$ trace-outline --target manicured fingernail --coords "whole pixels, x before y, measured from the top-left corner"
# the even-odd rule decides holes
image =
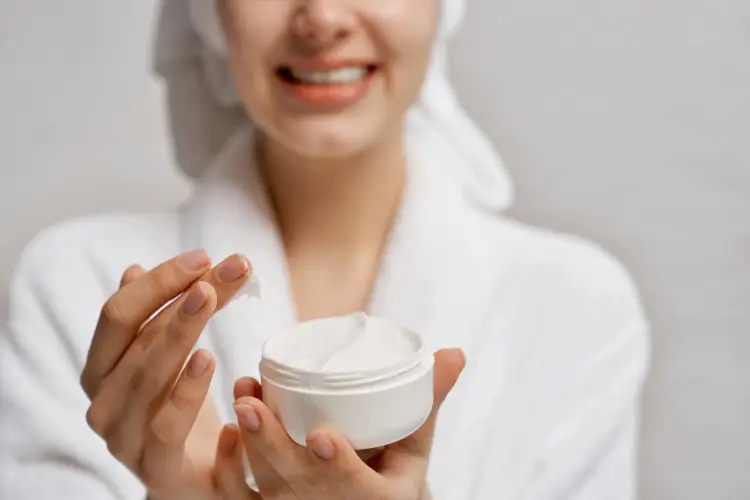
[[[209,361],[207,354],[199,350],[194,354],[190,360],[186,369],[187,371],[187,375],[192,378],[198,378],[202,376],[206,371],[208,367]]]
[[[187,315],[194,315],[198,313],[207,302],[207,297],[202,287],[200,285],[192,287],[189,292],[182,306],[182,312]]]
[[[333,443],[328,435],[322,434],[318,434],[309,438],[308,444],[314,453],[324,460],[330,460],[334,458],[335,452]]]
[[[257,431],[261,425],[260,417],[256,409],[251,406],[245,405],[235,405],[234,408],[241,425],[247,429],[253,431]]]
[[[217,273],[219,280],[224,283],[231,283],[241,278],[246,275],[249,269],[249,261],[244,256],[238,255],[233,255],[220,264]]]
[[[190,272],[194,272],[209,268],[211,261],[207,254],[202,250],[195,250],[190,252],[186,253],[179,257],[177,263],[183,269]]]

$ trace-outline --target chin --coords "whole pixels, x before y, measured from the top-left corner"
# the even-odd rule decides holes
[[[354,157],[372,148],[381,141],[385,134],[383,128],[373,123],[369,124],[359,120],[355,123],[351,123],[347,120],[328,119],[306,120],[299,120],[287,127],[283,127],[274,134],[277,141],[285,148],[293,151],[299,155],[310,158],[339,158]]]

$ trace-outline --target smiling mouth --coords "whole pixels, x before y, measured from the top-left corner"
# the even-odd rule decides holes
[[[332,69],[304,69],[288,67],[282,67],[277,70],[277,76],[283,81],[289,84],[296,85],[345,85],[354,84],[365,81],[373,75],[378,69],[378,65],[353,65]]]

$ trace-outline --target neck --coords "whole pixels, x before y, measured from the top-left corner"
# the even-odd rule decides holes
[[[288,253],[292,254],[302,249],[306,252],[320,250],[329,255],[337,255],[346,260],[348,255],[361,258],[378,252],[388,235],[403,190],[405,177],[405,159],[401,131],[355,157],[326,159],[303,157],[266,139],[261,143],[260,158]]]

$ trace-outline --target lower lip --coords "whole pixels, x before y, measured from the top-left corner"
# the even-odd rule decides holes
[[[327,108],[336,108],[345,107],[354,104],[362,99],[366,94],[374,81],[377,71],[372,71],[363,79],[355,82],[343,84],[311,84],[287,81],[279,77],[278,78],[284,88],[294,96],[297,101],[318,107]]]

